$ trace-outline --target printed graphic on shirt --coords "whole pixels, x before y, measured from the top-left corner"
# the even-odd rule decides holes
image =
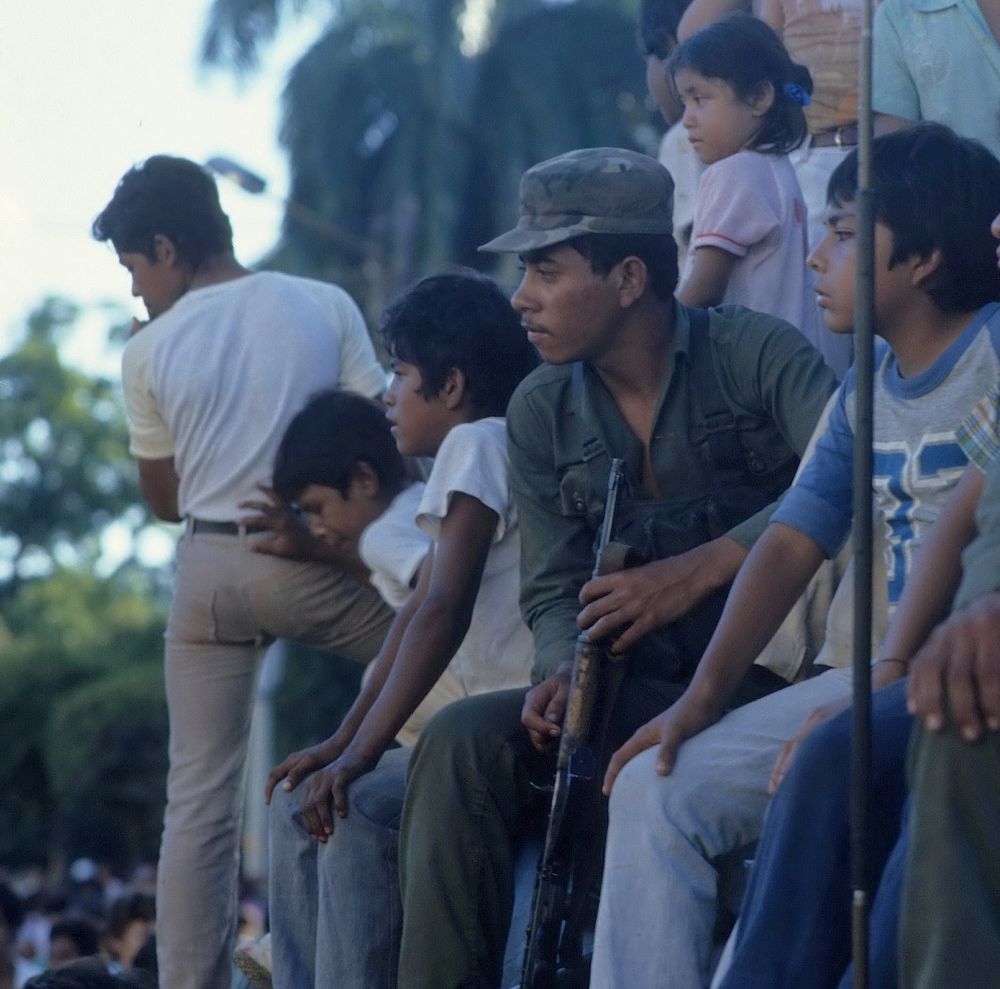
[[[892,609],[897,604],[913,561],[912,557],[917,544],[916,531],[921,522],[929,523],[938,513],[941,491],[954,485],[965,466],[967,459],[953,432],[924,436],[916,450],[910,450],[907,443],[876,444],[873,453],[873,486],[882,508],[880,514],[886,530],[886,557],[889,605]]]

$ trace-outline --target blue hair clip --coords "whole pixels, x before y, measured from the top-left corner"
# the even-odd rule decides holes
[[[798,84],[794,83],[788,83],[783,86],[783,92],[788,98],[804,107],[811,103],[811,98],[804,88]]]

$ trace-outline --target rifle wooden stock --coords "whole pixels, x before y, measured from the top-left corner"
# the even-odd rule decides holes
[[[604,649],[587,638],[584,632],[576,640],[571,678],[557,761],[557,772],[568,768],[573,751],[591,740],[593,717],[598,693],[601,667],[604,660]]]
[[[582,633],[577,637],[556,766],[551,808],[534,893],[532,913],[522,971],[521,989],[553,989],[558,985],[586,986],[587,977],[580,967],[581,947],[577,925],[569,924],[572,896],[586,895],[588,883],[576,853],[578,841],[593,823],[592,808],[597,801],[599,784],[595,715],[610,662],[603,647]],[[614,459],[612,465],[594,576],[607,571],[604,555],[612,533],[622,472],[622,461]]]

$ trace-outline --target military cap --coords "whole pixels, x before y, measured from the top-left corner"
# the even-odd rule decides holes
[[[630,150],[611,148],[590,148],[572,151],[534,165],[523,174],[520,185],[519,219],[516,227],[480,247],[481,251],[522,253],[554,245],[583,234],[639,234],[672,235],[672,207],[674,184],[669,172],[654,158]]]

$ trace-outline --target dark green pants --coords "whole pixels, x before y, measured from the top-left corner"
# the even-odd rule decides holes
[[[1000,976],[1000,733],[992,732],[975,745],[963,742],[953,732],[939,735],[916,729],[910,755],[912,793],[909,852],[901,918],[900,945],[901,985],[907,989],[944,989],[950,987],[985,989],[999,985]]]
[[[400,842],[401,887],[404,915],[398,989],[452,989],[463,984],[498,987],[513,899],[514,858],[518,842],[546,813],[551,798],[532,787],[531,783],[551,784],[555,754],[543,757],[534,752],[519,719],[525,690],[512,690],[477,696],[456,702],[443,709],[423,730],[410,763]],[[609,729],[608,750],[620,746],[635,730],[675,701],[687,684],[639,676],[625,676]],[[738,693],[737,703],[746,703],[774,690],[785,681],[757,666]]]
[[[532,771],[542,780],[551,773],[552,761],[534,753],[519,719],[525,690],[512,690],[477,696],[448,705],[423,730],[411,761],[400,839],[400,874],[404,916],[400,961],[399,989],[453,989],[469,978],[480,977],[486,986],[498,985],[512,901],[515,843],[544,804],[530,784]]]

